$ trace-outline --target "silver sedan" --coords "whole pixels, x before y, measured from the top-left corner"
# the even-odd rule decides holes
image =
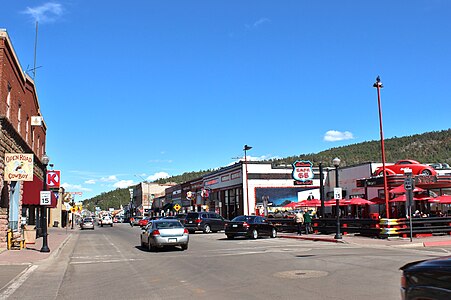
[[[177,220],[171,219],[162,219],[158,220],[152,220],[142,231],[140,239],[141,243],[141,247],[146,248],[150,251],[167,246],[180,246],[182,250],[188,250],[189,236],[188,230]]]
[[[94,221],[92,217],[85,217],[80,224],[81,229],[90,229],[94,230]]]

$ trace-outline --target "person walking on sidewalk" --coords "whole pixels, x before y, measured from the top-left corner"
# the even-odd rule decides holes
[[[306,234],[313,233],[313,231],[311,225],[312,217],[309,212],[307,208],[304,211],[304,219]]]
[[[297,234],[300,235],[301,235],[302,226],[304,222],[304,217],[300,210],[295,215],[295,222],[297,226]]]

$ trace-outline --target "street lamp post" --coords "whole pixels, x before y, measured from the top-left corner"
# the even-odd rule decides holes
[[[380,89],[383,88],[383,83],[382,85],[379,75],[376,79],[376,82],[372,85],[377,89],[378,101],[379,118],[381,145],[381,150],[383,169],[384,192],[384,196],[386,207],[386,217],[389,218],[389,197],[388,193],[386,173],[385,162],[385,158],[384,137],[383,132],[382,117],[382,113],[380,95]]]
[[[337,239],[342,239],[341,233],[340,230],[340,223],[339,204],[339,198],[336,196],[335,195],[336,201],[336,226],[337,224],[336,234],[334,238]],[[339,180],[338,172],[338,168],[340,163],[340,159],[337,157],[333,159],[333,164],[335,167],[335,174],[336,188],[340,187],[339,186],[338,178]]]
[[[244,148],[243,148],[245,156],[245,164],[246,182],[246,186],[247,204],[247,212],[248,216],[250,214],[249,201],[249,194],[248,177],[247,160],[247,151],[251,149],[252,149],[252,147],[247,145],[244,145]]]
[[[42,231],[43,239],[42,248],[41,246],[40,252],[50,252],[50,250],[48,246],[48,242],[47,223],[47,207],[42,205],[41,209],[42,223]],[[44,169],[43,186],[43,191],[47,191],[47,166],[50,160],[48,156],[44,153],[41,160],[42,160],[43,165]]]

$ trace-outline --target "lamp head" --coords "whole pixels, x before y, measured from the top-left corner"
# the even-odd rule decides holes
[[[48,165],[48,164],[50,160],[50,159],[45,152],[44,154],[41,159],[41,160],[44,165]]]
[[[334,166],[337,167],[340,165],[341,160],[337,157],[332,160],[334,161],[332,161]]]
[[[380,76],[377,76],[376,81],[373,85],[374,88],[379,88],[377,87],[382,88],[383,88],[383,84],[381,83]]]
[[[246,151],[252,149],[252,147],[247,145],[244,145],[244,149],[242,150]]]

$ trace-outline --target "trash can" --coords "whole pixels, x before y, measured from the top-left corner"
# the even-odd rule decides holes
[[[58,221],[54,221],[53,227],[58,227],[59,226],[59,222]]]
[[[34,225],[25,225],[24,228],[24,234],[25,244],[35,244],[36,240],[36,229]]]

